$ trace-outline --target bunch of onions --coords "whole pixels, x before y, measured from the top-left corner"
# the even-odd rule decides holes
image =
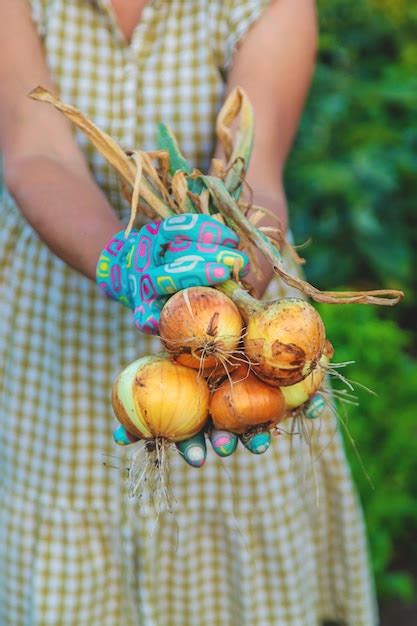
[[[154,498],[154,506],[159,511],[162,505],[171,510],[171,496],[167,485],[168,463],[166,450],[174,442],[180,442],[197,434],[204,426],[208,418],[209,400],[209,387],[196,371],[175,362],[164,353],[145,357],[132,363],[121,372],[114,383],[112,393],[112,405],[116,417],[128,432],[145,441],[146,455],[140,446],[137,453],[132,457],[129,478],[131,495],[142,495],[141,491],[146,481]]]
[[[265,383],[252,373],[247,366],[242,365],[236,371],[231,374],[230,379],[225,380],[212,395],[210,406],[210,412],[214,425],[217,429],[226,430],[239,434],[243,434],[258,428],[271,428],[285,417],[285,401],[282,391],[277,387],[273,387]]]
[[[243,327],[243,320],[236,305],[226,295],[212,288],[204,287],[192,287],[178,292],[171,297],[165,305],[161,313],[159,331],[161,339],[165,347],[173,356],[177,362],[192,368],[198,369],[207,373],[223,364],[229,370],[228,364],[232,366],[233,356],[238,349]]]
[[[292,385],[306,378],[316,367],[324,351],[326,343],[324,324],[320,316],[313,306],[303,299],[289,298],[268,302],[258,301],[231,280],[219,287],[223,292],[228,294],[237,305],[246,323],[246,330],[244,338],[244,346],[245,352],[257,376],[269,384],[282,387]]]
[[[131,466],[129,476],[135,492],[144,478],[149,485],[153,470],[158,472],[158,484],[166,501],[165,450],[173,442],[181,442],[199,432],[208,418],[209,398],[208,384],[199,374],[211,375],[210,383],[221,384],[211,398],[210,411],[216,427],[239,433],[262,426],[272,426],[284,418],[287,412],[312,402],[322,381],[330,356],[326,352],[325,328],[317,311],[305,300],[293,298],[264,303],[253,298],[235,282],[227,281],[215,289],[198,287],[184,290],[169,299],[161,314],[160,333],[163,343],[172,356],[158,355],[141,359],[130,365],[120,374],[114,386],[112,401],[116,416],[129,432],[144,440],[148,454],[143,455],[145,466]],[[230,93],[217,119],[216,132],[226,157],[225,167],[212,167],[218,174],[211,176],[200,174],[187,163],[180,151],[175,137],[167,127],[156,152],[146,153],[135,151],[127,155],[120,146],[72,106],[66,104],[39,86],[29,94],[32,98],[52,104],[66,115],[88,138],[120,175],[124,184],[131,188],[131,215],[126,233],[132,228],[138,207],[142,208],[148,217],[164,219],[180,211],[219,212],[224,219],[246,243],[263,253],[282,280],[308,297],[320,302],[394,305],[404,296],[394,289],[369,292],[324,293],[286,271],[276,241],[272,240],[246,216],[245,203],[237,202],[250,160],[254,129],[254,114],[246,94],[239,86]],[[230,373],[239,361],[249,361],[253,372],[244,367]],[[219,367],[226,368],[229,379],[221,383]],[[160,173],[151,162],[156,158],[160,160]],[[243,319],[247,327],[242,339]],[[236,121],[238,133],[231,133]],[[167,178],[167,165],[172,178]]]

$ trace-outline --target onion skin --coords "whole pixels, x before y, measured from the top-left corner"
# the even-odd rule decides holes
[[[238,347],[243,327],[243,320],[236,305],[224,294],[212,288],[206,287],[193,287],[177,292],[167,301],[161,313],[159,328],[159,334],[164,345],[179,363],[197,369],[215,367],[221,362],[217,355],[224,356],[232,354]],[[201,357],[204,349],[204,358]]]
[[[210,405],[210,412],[215,428],[221,430],[227,430],[238,434],[242,434],[252,427],[260,425],[271,427],[285,418],[286,407],[284,397],[280,389],[269,385],[258,379],[252,372],[248,372],[247,368],[243,366],[231,374],[232,384],[227,380],[223,382],[217,390],[213,393]]]
[[[118,377],[113,385],[112,396],[112,406],[117,419],[130,433],[142,439],[153,439],[161,437],[172,442],[181,441],[197,434],[207,421],[209,404],[209,390],[205,381],[199,377],[196,371],[176,363],[165,355],[156,355],[142,358],[130,364]]]
[[[212,356],[204,357],[202,365],[201,362],[201,357],[196,356],[193,354],[187,352],[183,352],[179,354],[171,353],[176,362],[184,366],[194,369],[201,369],[204,377],[210,374],[218,365],[218,360]]]

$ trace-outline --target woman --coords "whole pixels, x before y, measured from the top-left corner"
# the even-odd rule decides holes
[[[206,171],[213,151],[214,119],[225,93],[238,84],[245,89],[254,106],[257,124],[254,150],[248,178],[256,203],[273,209],[284,224],[286,220],[282,173],[312,73],[317,36],[313,0],[169,0],[149,3],[139,0],[3,0],[0,6],[0,137],[4,168],[0,237],[2,245],[1,278],[2,318],[0,336],[2,441],[1,526],[4,536],[0,550],[1,623],[9,625],[149,625],[168,626],[261,625],[308,626],[327,620],[366,626],[376,623],[362,522],[343,452],[329,420],[324,420],[320,443],[328,447],[316,465],[321,505],[317,506],[311,469],[304,480],[297,457],[291,460],[288,440],[275,441],[266,455],[258,458],[241,448],[223,464],[211,453],[202,471],[187,466],[177,454],[172,459],[171,481],[177,503],[176,516],[162,515],[155,530],[153,517],[139,512],[124,494],[124,472],[103,466],[103,456],[114,454],[109,390],[118,371],[141,354],[157,351],[157,343],[134,328],[131,311],[101,296],[94,282],[97,259],[109,240],[126,224],[128,212],[114,174],[80,134],[74,135],[60,113],[24,97],[37,84],[58,90],[63,100],[74,104],[125,148],[155,148],[155,125],[160,119],[170,124],[190,161]],[[261,294],[272,277],[268,270],[255,286]]]

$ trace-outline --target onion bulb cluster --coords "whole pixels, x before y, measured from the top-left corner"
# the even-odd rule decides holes
[[[233,452],[240,437],[243,446],[259,454],[260,448],[250,444],[260,437],[270,437],[269,429],[280,430],[279,423],[292,416],[295,422],[301,418],[314,419],[322,414],[326,403],[320,391],[333,351],[332,346],[326,338],[324,325],[318,313],[309,303],[301,299],[289,298],[267,303],[258,302],[232,281],[217,288],[194,287],[176,293],[166,303],[161,313],[160,336],[166,352],[142,358],[128,365],[117,378],[113,386],[112,403],[115,415],[127,432],[146,443],[131,460],[129,476],[132,494],[139,493],[142,501],[145,487],[158,494],[156,509],[171,508],[171,495],[167,483],[168,463],[166,451],[175,443],[180,452],[193,446],[195,436],[206,450],[205,433],[213,440],[216,433],[233,433],[234,443],[227,452],[215,450],[223,457]],[[204,463],[205,455],[198,464],[190,463],[197,467]],[[263,451],[270,445],[266,441]]]
[[[272,428],[301,406],[306,406],[322,384],[332,353],[331,344],[326,340],[323,322],[314,308],[304,300],[291,298],[263,304],[233,283],[221,287],[225,292],[228,288],[233,300],[216,288],[194,287],[176,293],[168,301],[161,312],[160,337],[167,352],[142,358],[129,365],[118,377],[113,386],[112,401],[115,416],[130,434],[147,441],[181,442],[201,432],[210,417],[214,427],[241,435]]]
[[[161,313],[160,334],[164,346],[176,362],[198,370],[200,376],[206,379],[211,390],[209,413],[215,428],[239,434],[273,427],[301,406],[305,407],[322,384],[332,353],[331,344],[326,340],[324,324],[314,307],[303,299],[289,298],[267,303],[259,302],[231,280],[216,288],[194,287],[177,293],[169,299]]]
[[[145,488],[149,489],[158,502],[155,509],[172,508],[171,495],[167,484],[168,464],[167,450],[175,443],[180,452],[193,446],[192,437],[197,437],[205,451],[205,432],[213,439],[216,433],[233,433],[234,443],[226,453],[223,449],[216,452],[223,457],[234,451],[238,438],[253,452],[260,453],[260,447],[251,445],[258,437],[270,437],[269,429],[279,429],[279,423],[289,417],[315,419],[324,410],[324,400],[319,392],[332,355],[332,345],[326,340],[323,322],[314,308],[304,300],[291,298],[263,304],[232,283],[221,286],[223,291],[229,289],[233,300],[225,293],[213,288],[195,287],[178,292],[169,299],[161,312],[160,337],[167,352],[141,358],[127,366],[117,378],[113,386],[112,401],[114,413],[127,432],[144,442],[145,450],[139,449],[130,462],[129,480],[131,494],[139,494],[142,502]],[[205,455],[198,464],[190,463],[197,467],[204,463]],[[268,441],[261,450],[269,447]]]

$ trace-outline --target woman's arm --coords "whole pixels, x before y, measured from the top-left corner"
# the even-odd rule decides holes
[[[102,249],[113,234],[123,228],[116,215],[92,177],[85,160],[73,137],[70,127],[62,115],[52,108],[27,98],[28,92],[39,84],[53,90],[39,38],[31,19],[28,3],[24,0],[3,0],[0,4],[0,40],[2,44],[2,53],[0,57],[0,149],[3,154],[4,172],[6,183],[25,217],[52,251],[69,264],[88,277],[94,279],[96,262]]]
[[[285,162],[295,134],[314,68],[317,38],[317,24],[314,0],[273,0],[261,17],[247,34],[235,54],[227,85],[228,92],[238,84],[244,88],[255,110],[255,141],[247,181],[253,191],[253,203],[273,210],[285,229],[287,225],[286,202],[282,179]],[[258,294],[263,293],[273,275],[270,268],[263,258],[262,263],[264,278],[260,281],[251,280]],[[262,225],[277,226],[276,222],[270,216],[262,219]]]

